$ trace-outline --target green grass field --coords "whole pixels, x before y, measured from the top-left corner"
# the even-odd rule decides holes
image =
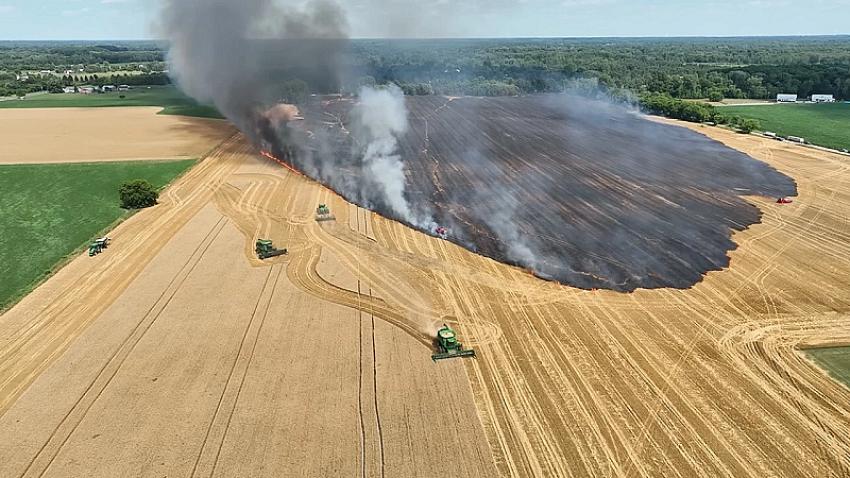
[[[28,165],[0,165],[0,274],[0,311],[7,307],[27,293],[70,254],[84,246],[101,231],[130,214],[119,207],[118,188],[123,181],[134,179],[146,179],[158,187],[163,187],[194,164],[194,160],[183,161],[92,163]]]
[[[87,95],[75,94],[46,94],[28,98],[24,100],[14,100],[0,101],[0,108],[43,108],[66,107],[104,107],[127,106],[159,106],[164,108],[160,114],[166,114],[190,116],[209,118],[223,118],[219,112],[213,107],[199,104],[185,95],[174,86],[159,86],[157,87],[136,87],[129,91]]]
[[[850,387],[850,347],[832,347],[828,348],[806,349],[804,352],[829,373],[832,377]]]
[[[784,136],[791,135],[803,137],[810,143],[835,149],[850,149],[850,104],[840,103],[830,104],[801,104],[719,107],[718,111],[732,115],[759,120],[761,124],[761,130],[771,131]]]

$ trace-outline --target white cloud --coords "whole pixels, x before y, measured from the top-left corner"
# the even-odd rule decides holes
[[[13,12],[16,10],[16,7],[11,5],[0,5],[0,14],[5,14]]]

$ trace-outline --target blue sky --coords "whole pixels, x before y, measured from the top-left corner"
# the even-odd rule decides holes
[[[348,12],[352,35],[356,37],[452,37],[577,36],[710,36],[757,35],[850,34],[850,0],[495,0],[343,0],[342,4]],[[157,10],[157,0],[0,0],[0,40],[80,39],[144,39],[153,37],[152,26]]]

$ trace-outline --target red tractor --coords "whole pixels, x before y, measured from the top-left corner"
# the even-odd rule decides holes
[[[781,197],[775,202],[778,204],[789,204],[793,203],[793,200],[789,198],[785,197]]]

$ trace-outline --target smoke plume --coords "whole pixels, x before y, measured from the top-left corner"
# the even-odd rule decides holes
[[[337,91],[341,80],[342,55],[347,44],[347,20],[340,7],[330,0],[310,0],[298,8],[282,6],[271,0],[164,0],[157,28],[160,35],[169,42],[169,59],[170,74],[184,92],[201,102],[215,105],[223,114],[247,134],[256,139],[257,109],[264,111],[292,94],[293,82],[298,82],[313,92]]]
[[[420,225],[421,221],[416,217],[405,195],[406,180],[405,169],[398,151],[398,137],[408,131],[408,114],[403,93],[396,85],[381,89],[366,87],[362,88],[359,95],[360,101],[353,109],[355,135],[359,149],[356,153],[363,157],[363,165],[367,172],[367,177],[374,182],[383,194],[385,203],[400,217],[411,224]]]
[[[347,45],[347,21],[341,7],[329,0],[310,0],[299,8],[283,6],[271,0],[165,0],[159,24],[162,34],[170,43],[169,60],[171,74],[184,92],[201,102],[213,104],[259,146],[285,158],[306,173],[330,186],[348,198],[371,207],[388,207],[398,219],[424,227],[428,226],[427,214],[417,213],[405,197],[405,168],[398,151],[398,137],[408,130],[408,118],[403,93],[396,85],[381,89],[363,88],[359,94],[359,102],[351,113],[353,137],[346,138],[354,155],[341,158],[334,138],[329,138],[322,129],[301,130],[288,123],[300,118],[298,108],[291,104],[311,93],[338,92],[344,75],[343,60]],[[356,182],[347,172],[361,167],[364,173]],[[336,120],[346,133],[345,119],[341,117]]]
[[[421,97],[405,99],[399,87],[361,88],[357,99],[337,94],[347,79],[348,22],[341,8],[330,0],[307,0],[298,7],[283,6],[273,0],[164,0],[159,33],[170,42],[170,74],[184,91],[201,102],[212,103],[258,145],[341,194],[348,200],[494,258],[526,267],[541,275],[586,288],[689,287],[705,273],[728,265],[727,251],[735,246],[728,233],[758,221],[759,211],[736,196],[739,188],[786,196],[797,190],[793,181],[769,167],[692,132],[643,120],[619,105],[562,95],[494,99]]]

